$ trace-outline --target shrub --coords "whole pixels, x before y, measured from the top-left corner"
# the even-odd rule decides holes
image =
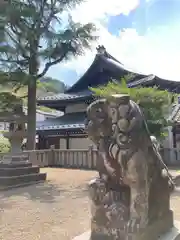
[[[9,140],[5,138],[2,136],[0,136],[0,153],[6,153],[10,151],[10,145]]]
[[[130,95],[131,99],[138,103],[141,108],[143,112],[151,135],[153,135],[157,137],[157,139],[164,139],[167,135],[167,130],[166,128],[172,124],[167,118],[170,105],[171,105],[171,100],[174,95],[175,98],[175,95],[165,90],[160,90],[156,87],[143,87],[139,86],[135,88],[128,88],[127,83],[126,77],[125,77],[121,79],[121,83],[117,82],[113,81],[115,82],[110,81],[107,85],[101,86],[97,88],[89,88],[94,92],[95,96],[103,97],[107,98],[113,94],[126,94]]]

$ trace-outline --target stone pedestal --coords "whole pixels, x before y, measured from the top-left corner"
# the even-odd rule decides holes
[[[92,201],[92,208],[91,231],[91,236],[90,240],[153,240],[157,240],[159,236],[165,233],[170,230],[173,226],[173,213],[170,209],[170,194],[168,186],[168,178],[159,179],[159,184],[152,184],[151,189],[149,196],[149,207],[148,222],[145,228],[139,229],[139,223],[136,221],[130,221],[130,206],[131,194],[129,186],[123,186],[110,181],[106,182],[101,178],[97,178],[89,182],[89,189],[90,197]]]
[[[107,182],[100,178],[96,178],[89,183],[89,189],[90,197],[92,201],[92,208],[91,231],[91,240],[104,240],[115,239],[114,236],[117,235],[121,239],[125,240],[125,228],[129,218],[130,193],[130,189],[125,186],[118,187],[120,186],[111,182]]]
[[[178,222],[176,221],[173,227],[168,231],[160,236],[159,236],[158,240],[180,240],[180,222]],[[88,231],[80,235],[75,237],[75,238],[72,239],[75,240],[90,240],[91,235],[91,231]],[[156,240],[152,238],[151,238],[151,240]],[[152,231],[150,234],[151,235]],[[119,240],[121,240],[120,238]]]
[[[5,190],[10,188],[19,187],[27,185],[35,184],[46,180],[46,173],[40,173],[40,168],[37,166],[32,166],[32,164],[28,162],[14,162],[10,163],[0,163],[0,190]]]
[[[40,173],[40,167],[34,165],[33,167],[28,155],[23,153],[21,147],[23,140],[26,136],[25,121],[26,123],[27,119],[23,112],[22,105],[21,104],[14,107],[13,113],[4,113],[3,116],[9,124],[9,132],[3,133],[4,137],[8,138],[11,146],[10,153],[5,155],[3,160],[0,164],[0,190],[8,189],[14,187],[18,187],[26,185],[33,184],[46,180],[46,173]]]
[[[166,233],[159,237],[159,240],[180,240],[180,222],[178,221],[176,221],[175,220],[174,225],[170,230],[171,231],[166,232]]]

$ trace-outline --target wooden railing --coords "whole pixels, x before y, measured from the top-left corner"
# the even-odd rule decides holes
[[[47,167],[49,166],[49,162],[50,154],[51,150],[47,149],[46,150],[42,150],[26,151],[22,152],[28,155],[29,162],[30,161],[33,165],[37,165],[41,167]]]
[[[29,160],[33,165],[37,165],[41,167],[58,167],[67,168],[88,169],[95,170],[97,165],[97,150],[96,150],[91,147],[87,150],[87,149],[82,150],[72,149],[68,150],[54,149],[54,148],[43,150],[25,151],[22,153],[17,154],[20,155],[26,155]],[[165,148],[161,150],[161,152],[162,156],[165,163],[169,166],[180,166],[180,149],[174,149],[176,148],[169,149]],[[4,154],[0,153],[0,161],[5,161],[11,157],[12,155],[8,154]]]
[[[41,167],[46,167],[50,166],[57,167],[71,168],[86,169],[96,169],[97,157],[97,151],[92,149],[91,146],[89,149],[79,150],[75,149],[67,150],[53,149],[55,148],[43,150],[25,151],[23,153],[19,153],[17,154],[18,156],[22,155],[26,155],[29,160],[33,165],[37,165]],[[12,155],[8,154],[0,154],[0,161],[4,161],[5,163],[8,158],[10,159]]]
[[[24,161],[25,160],[30,161],[33,165],[37,165],[41,167],[44,167],[49,166],[49,156],[50,150],[36,150],[32,151],[25,151],[18,153],[12,155],[11,153],[7,153],[7,154],[0,153],[0,162],[9,163],[11,161],[12,157],[18,157],[20,161]]]
[[[180,166],[180,149],[174,148],[164,148],[161,150],[161,154],[163,159],[166,164],[166,165],[171,166]]]
[[[71,150],[59,150],[55,149],[54,152],[54,161],[52,164],[52,165],[62,167],[68,168],[89,169],[96,169],[97,153],[97,151],[91,149],[87,150],[75,150],[77,149]]]

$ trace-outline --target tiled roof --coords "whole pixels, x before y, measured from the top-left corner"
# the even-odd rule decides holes
[[[91,94],[91,92],[87,90],[88,91],[81,92],[83,93],[71,94],[65,94],[63,93],[55,95],[48,96],[42,97],[37,98],[37,101],[42,101],[40,100],[47,101],[51,101],[64,100],[77,99],[82,98],[88,96],[92,95]]]
[[[63,115],[63,112],[59,111],[52,110],[54,111],[50,112],[47,112],[37,109],[36,108],[36,113],[37,113],[47,116],[58,117]],[[24,110],[27,115],[27,107],[23,107]]]
[[[128,83],[128,87],[133,87],[143,84],[141,83],[146,83],[153,80],[155,77],[155,75],[149,75],[149,76],[142,78],[139,80]]]
[[[95,56],[94,60],[90,66],[87,70],[77,82],[68,89],[67,88],[66,93],[73,93],[81,91],[88,88],[88,86],[95,87],[99,85],[107,84],[109,80],[113,77],[114,79],[119,80],[127,74],[133,74],[138,75],[138,78],[143,78],[147,76],[147,74],[143,74],[139,72],[135,72],[124,65],[119,61],[113,57],[107,52],[105,48],[104,47],[104,51],[99,54],[99,53]]]
[[[176,104],[173,109],[170,119],[172,121],[178,123],[176,122],[180,122],[180,104]]]
[[[107,84],[110,79],[114,79],[119,80],[127,74],[133,74],[133,80],[127,84],[130,87],[135,87],[140,85],[145,86],[155,86],[153,85],[159,86],[163,89],[168,89],[173,92],[180,92],[180,85],[178,81],[173,81],[160,78],[152,74],[150,75],[144,74],[140,72],[134,71],[128,68],[108,53],[103,46],[104,53],[100,53],[96,54],[94,60],[90,66],[80,79],[64,93],[56,95],[53,95],[42,97],[37,98],[38,103],[41,105],[45,105],[49,107],[53,104],[58,101],[62,101],[61,104],[66,104],[66,100],[69,102],[75,100],[83,100],[87,97],[93,94],[87,89],[90,87],[98,87],[96,86]],[[102,51],[102,46],[101,49]]]
[[[49,101],[66,100],[71,100],[71,99],[75,100],[83,98],[89,96],[93,95],[92,94],[90,90],[88,90],[75,94],[65,94],[63,93],[55,95],[41,97],[37,98],[37,101]],[[142,83],[144,83],[152,80],[155,76],[154,75],[150,75],[146,77],[136,81],[128,83],[128,87],[134,87],[141,84]]]
[[[44,121],[40,122],[37,122],[36,129],[37,131],[41,130],[66,129],[73,129],[80,128],[84,129],[85,128],[85,124],[84,124],[86,116],[87,115],[83,112],[81,113],[74,113],[66,114],[60,117],[52,119],[48,119]]]
[[[83,128],[84,130],[85,126],[84,124],[65,124],[61,125],[56,125],[42,126],[44,125],[36,127],[36,129],[37,131],[42,130],[46,130],[61,129],[74,129],[79,128],[77,129],[82,128]]]

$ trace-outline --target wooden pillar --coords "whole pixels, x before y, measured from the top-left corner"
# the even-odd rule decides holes
[[[59,136],[55,136],[57,137],[54,137],[54,143],[55,149],[59,149]]]
[[[69,136],[67,136],[66,141],[66,149],[69,149],[70,147],[70,141]]]
[[[176,148],[177,147],[176,138],[176,133],[177,129],[175,125],[172,130],[173,138],[173,148]]]
[[[38,147],[36,148],[41,149],[45,149],[46,148],[45,144],[46,146],[45,141],[45,137],[42,135],[38,135]]]
[[[44,148],[43,144],[44,146],[43,137],[43,136],[39,134],[38,135],[38,140],[37,149],[42,149]]]

